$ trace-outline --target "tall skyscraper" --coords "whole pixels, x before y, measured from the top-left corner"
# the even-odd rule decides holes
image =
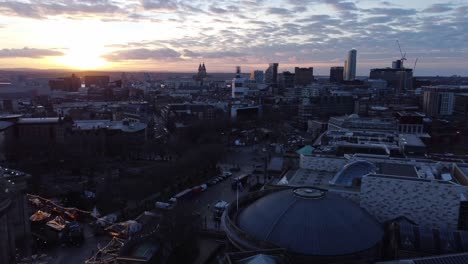
[[[345,63],[345,72],[344,79],[348,81],[354,80],[356,76],[356,63],[357,51],[354,49],[353,49],[348,52],[347,59]]]

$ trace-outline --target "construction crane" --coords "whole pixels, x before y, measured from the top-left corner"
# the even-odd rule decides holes
[[[418,59],[417,57],[414,63],[413,70],[413,74],[415,71],[416,67],[418,60]]]
[[[399,41],[400,40],[396,40],[397,45],[398,45],[401,56],[401,67],[403,68],[404,61],[407,60],[406,57],[406,52],[403,54]]]

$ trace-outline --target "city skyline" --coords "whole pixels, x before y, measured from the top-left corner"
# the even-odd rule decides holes
[[[468,1],[462,0],[440,3],[436,1],[369,1],[313,0],[301,1],[295,0],[269,1],[257,0],[208,2],[204,1],[168,1],[146,0],[137,1],[105,0],[44,1],[33,0],[29,1],[0,1],[0,68],[74,69],[79,70],[180,71],[187,72],[194,71],[200,62],[205,62],[208,72],[234,72],[235,65],[241,65],[244,73],[257,69],[265,70],[268,63],[278,62],[282,70],[292,70],[295,66],[313,67],[317,75],[328,75],[331,66],[343,66],[348,50],[353,48],[358,51],[356,76],[367,76],[371,68],[391,67],[391,61],[401,57],[395,41],[399,40],[407,58],[405,67],[413,67],[414,61],[419,58],[415,75],[466,75],[468,52],[466,41],[468,34],[465,30],[467,24]]]

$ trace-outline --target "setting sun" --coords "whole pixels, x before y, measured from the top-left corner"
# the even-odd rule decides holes
[[[57,58],[57,63],[65,66],[70,68],[84,70],[100,68],[105,67],[109,63],[104,59],[102,58],[103,52],[98,49],[92,49],[88,47],[83,47],[79,48],[74,48],[67,51],[63,57]]]

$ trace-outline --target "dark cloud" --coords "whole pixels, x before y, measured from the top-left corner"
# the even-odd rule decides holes
[[[271,14],[280,15],[288,15],[290,14],[290,10],[289,10],[285,8],[282,8],[272,7],[267,9],[267,13]]]
[[[388,16],[375,16],[364,19],[366,20],[364,21],[369,24],[382,24],[390,22],[394,20],[394,17]]]
[[[423,12],[432,13],[442,13],[450,11],[453,9],[452,4],[446,3],[440,4],[434,4],[423,10]]]
[[[211,6],[210,9],[211,12],[218,14],[223,14],[228,13],[228,10],[221,8],[213,6]]]
[[[342,11],[349,11],[358,10],[357,6],[352,2],[337,0],[325,0],[326,3],[332,6],[335,10]]]
[[[371,9],[367,9],[365,10],[368,14],[373,15],[383,15],[396,17],[397,16],[409,16],[414,15],[418,12],[414,9],[396,8],[373,8]]]
[[[206,52],[199,54],[204,58],[223,58],[236,57],[240,57],[248,55],[244,52],[234,51],[213,51],[211,52]]]
[[[107,60],[112,61],[138,60],[156,60],[171,61],[180,60],[181,54],[173,49],[165,48],[154,49],[140,48],[135,49],[120,50],[101,56]]]
[[[177,9],[178,8],[178,4],[176,1],[170,0],[141,0],[141,3],[144,9],[153,10],[173,11]]]
[[[194,52],[190,50],[186,49],[184,49],[183,52],[183,54],[185,57],[196,58],[200,57],[201,55],[200,53]]]
[[[40,18],[41,16],[39,11],[37,7],[31,4],[27,3],[12,1],[8,1],[4,2],[0,2],[0,13],[8,15],[15,15],[25,17],[36,18]]]
[[[97,14],[108,14],[124,12],[119,6],[112,1],[108,0],[89,1],[89,0],[58,0],[54,1],[36,1],[28,2],[8,1],[0,2],[0,14],[12,15],[30,18],[46,18],[47,16],[64,15],[71,15],[86,14],[90,15]]]
[[[63,56],[64,54],[65,53],[56,50],[46,49],[38,49],[25,47],[21,49],[4,49],[0,50],[0,58],[13,58],[17,57],[32,58],[39,58],[51,56]]]

